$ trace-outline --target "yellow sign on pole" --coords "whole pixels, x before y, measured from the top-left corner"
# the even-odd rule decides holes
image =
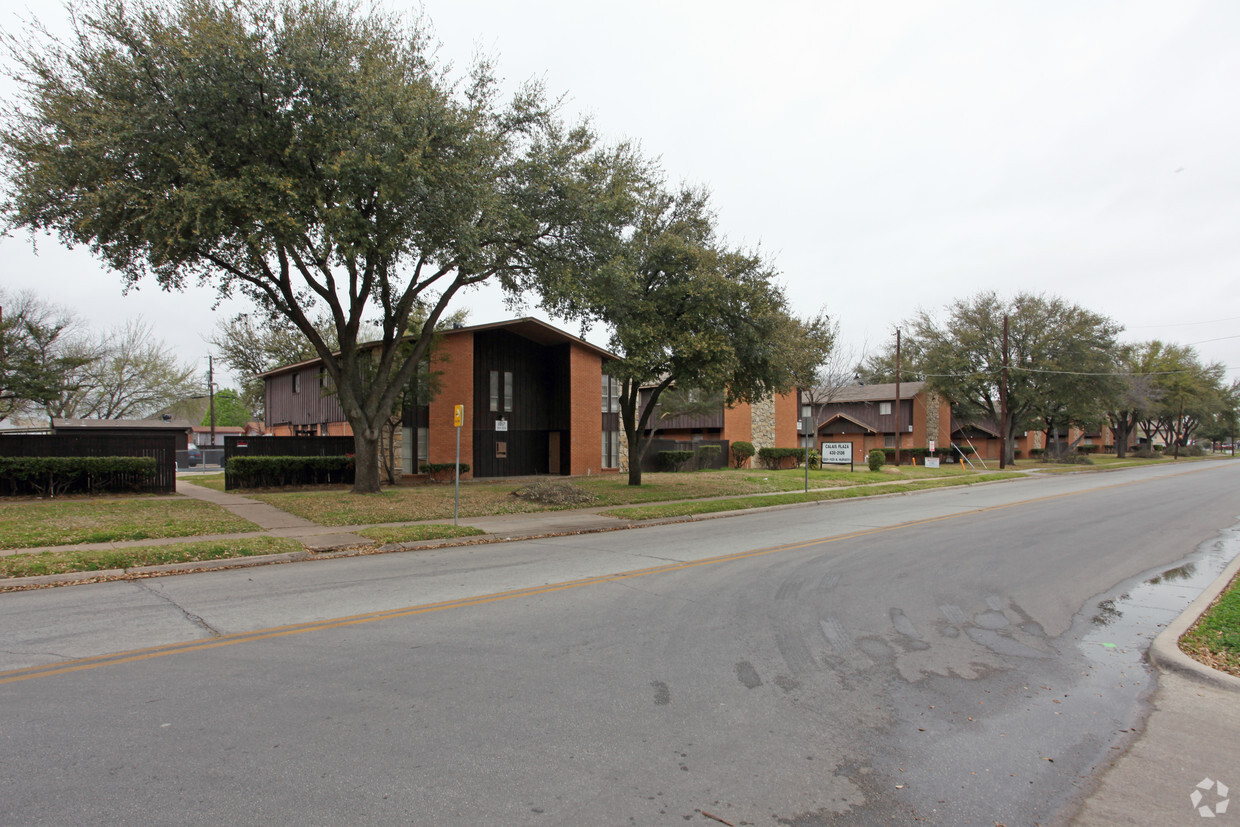
[[[463,424],[464,405],[456,405],[454,408],[454,426],[460,428]]]

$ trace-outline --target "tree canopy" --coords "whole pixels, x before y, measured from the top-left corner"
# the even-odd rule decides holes
[[[923,310],[905,324],[907,349],[902,355],[901,373],[905,373],[905,359],[930,386],[948,399],[963,416],[991,419],[996,425],[1001,421],[1000,384],[1004,364],[1003,317],[1008,317],[1008,340],[1007,431],[1004,435],[1006,463],[1012,461],[1015,432],[1035,428],[1054,429],[1101,420],[1119,386],[1115,373],[1116,334],[1122,329],[1112,320],[1056,297],[1022,293],[1007,301],[990,291],[949,303],[942,322]],[[883,354],[867,362],[879,374],[883,365],[895,366],[890,354]]]
[[[1147,380],[1150,390],[1150,402],[1139,411],[1136,422],[1149,440],[1160,436],[1178,457],[1180,447],[1187,444],[1198,426],[1226,412],[1230,403],[1229,390],[1223,383],[1225,368],[1219,363],[1202,364],[1193,348],[1154,340],[1136,347],[1136,360],[1140,372]]]
[[[65,376],[82,367],[87,360],[70,348],[68,344],[82,324],[72,314],[48,304],[29,291],[12,296],[0,288],[0,421],[26,414],[41,413],[60,393]]]
[[[423,357],[436,322],[458,292],[493,278],[512,291],[542,292],[547,279],[562,283],[595,266],[592,256],[630,208],[627,183],[635,161],[628,147],[601,147],[588,125],[565,126],[537,83],[502,103],[490,64],[481,60],[460,80],[436,63],[425,24],[326,0],[136,0],[96,0],[74,11],[74,35],[60,42],[37,29],[9,42],[22,97],[7,109],[0,146],[7,180],[2,208],[9,225],[56,233],[67,244],[86,244],[130,285],[151,276],[165,289],[178,289],[193,280],[215,285],[221,295],[245,294],[269,317],[286,319],[308,339],[331,377],[357,442],[357,491],[379,490],[378,441],[383,423]],[[379,345],[361,349],[359,335],[368,311],[379,318]],[[415,311],[425,320],[412,349],[399,344]],[[320,312],[330,317],[337,341],[326,339],[312,322]]]
[[[790,312],[772,266],[757,252],[729,246],[717,237],[706,191],[686,187],[672,193],[655,184],[648,186],[632,227],[615,243],[613,256],[595,271],[556,292],[551,310],[608,324],[610,349],[623,358],[606,369],[620,382],[620,414],[628,445],[630,485],[641,484],[641,461],[648,443],[646,434],[661,394],[673,386],[718,393],[726,404],[754,401],[796,387],[798,375],[809,375],[833,342],[833,330],[824,318],[799,321]]]
[[[236,389],[224,388],[215,392],[213,401],[214,411],[214,426],[219,427],[244,427],[252,418],[253,414],[246,405],[240,393]],[[212,426],[212,414],[209,408],[200,423],[201,426]]]

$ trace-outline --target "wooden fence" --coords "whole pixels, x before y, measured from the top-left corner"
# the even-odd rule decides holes
[[[177,435],[170,433],[103,434],[81,433],[61,433],[46,435],[13,434],[5,435],[0,431],[0,456],[17,457],[151,457],[156,460],[156,470],[151,475],[117,474],[108,488],[120,490],[140,490],[157,493],[176,493],[176,457]]]
[[[225,490],[236,487],[228,471],[228,460],[235,456],[338,456],[354,454],[355,445],[353,436],[225,436],[224,445]]]

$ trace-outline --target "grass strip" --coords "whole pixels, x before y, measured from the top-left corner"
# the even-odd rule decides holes
[[[1240,578],[1237,578],[1220,596],[1216,601],[1180,641],[1181,650],[1197,660],[1215,669],[1240,677]]]
[[[304,550],[303,546],[294,540],[270,537],[258,537],[230,540],[189,542],[156,546],[79,550],[12,555],[0,558],[0,577],[12,578],[114,569],[126,569],[144,566],[255,556]]]
[[[606,515],[623,519],[652,519],[688,516],[782,505],[874,496],[928,489],[973,484],[981,482],[1022,477],[1017,473],[998,473],[938,480],[915,481],[903,483],[795,493],[731,498],[701,502],[687,502],[613,509],[601,512]]]
[[[469,526],[458,526],[433,524],[425,525],[375,527],[359,530],[357,534],[382,543],[396,543],[480,535],[485,534],[482,530]]]
[[[110,498],[70,498],[50,500],[6,500],[0,503],[0,547],[5,549],[88,543],[125,541],[260,531],[258,526],[215,505],[203,501],[186,499]]]
[[[225,492],[225,476],[222,472],[213,474],[191,475],[184,476],[179,478],[180,481],[189,483],[222,492]]]
[[[447,520],[453,517],[453,487],[448,485],[387,486],[378,494],[353,494],[344,488],[291,491],[246,491],[245,495],[325,526]],[[592,505],[605,507],[800,490],[804,483],[804,470],[779,470],[732,470],[644,474],[641,487],[627,486],[627,476],[614,474],[572,478],[566,482],[594,497]],[[527,483],[476,480],[461,484],[460,516],[469,517],[552,511],[580,507],[575,504],[545,505],[512,496]],[[972,477],[974,473],[953,468],[935,469],[906,466],[875,473],[864,471],[810,471],[810,487],[852,486],[869,483],[902,481],[932,476]]]

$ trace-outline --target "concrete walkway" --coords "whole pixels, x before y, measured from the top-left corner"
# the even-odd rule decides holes
[[[372,544],[372,541],[340,527],[325,527],[262,502],[240,495],[224,492],[190,483],[183,479],[177,479],[177,493],[214,504],[259,526],[266,535],[296,540],[312,551],[326,551],[355,546]]]

